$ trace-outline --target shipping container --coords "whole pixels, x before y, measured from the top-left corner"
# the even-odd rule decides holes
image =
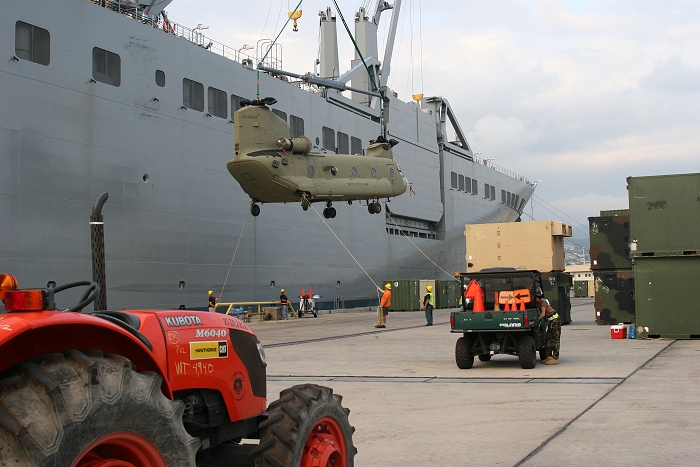
[[[636,303],[636,321],[638,337],[645,338],[700,339],[700,256],[691,257],[663,257],[637,258],[635,263]]]
[[[635,321],[635,277],[634,270],[626,269],[619,270],[594,271],[595,283],[595,299],[594,306],[596,323],[600,325],[614,325],[624,323],[631,323]]]
[[[619,209],[615,210],[601,210],[600,212],[600,216],[629,216],[629,209]]]
[[[588,297],[588,289],[589,281],[574,281],[574,297],[577,298],[583,298]]]
[[[541,272],[544,298],[548,300],[551,306],[556,310],[560,317],[562,325],[571,323],[571,307],[570,294],[573,283],[573,275],[558,271],[551,271],[549,272]]]
[[[458,306],[460,282],[456,280],[435,280],[435,308],[439,309],[450,308],[454,308]]]
[[[633,267],[630,256],[630,233],[629,220],[628,216],[616,216],[589,217],[590,249],[591,270],[604,270],[631,269]]]
[[[696,256],[700,251],[700,173],[686,174],[627,178],[630,208],[630,234],[631,238],[630,253],[632,257],[673,256]]]
[[[556,221],[537,221],[533,222],[521,222],[465,225],[467,272],[477,272],[487,268],[510,267],[523,270],[558,271],[563,271],[565,267],[564,237],[571,237],[571,226]]]
[[[392,289],[391,302],[390,311],[413,311],[420,310],[421,302],[422,298],[420,294],[420,282],[417,280],[397,280],[391,281],[385,280],[381,282],[384,287],[387,283],[391,283]]]

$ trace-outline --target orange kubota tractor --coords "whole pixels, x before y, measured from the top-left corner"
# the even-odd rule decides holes
[[[352,466],[355,453],[347,410],[331,389],[311,384],[295,386],[281,392],[281,398],[266,407],[266,363],[263,348],[250,327],[238,319],[221,314],[191,311],[85,311],[101,290],[97,282],[86,281],[49,288],[20,290],[14,277],[4,273],[0,277],[0,295],[6,310],[0,309],[0,465],[7,467],[196,467],[250,465],[261,466]],[[77,287],[87,288],[76,305],[58,304],[64,290]],[[246,443],[246,439],[259,439],[260,443]]]

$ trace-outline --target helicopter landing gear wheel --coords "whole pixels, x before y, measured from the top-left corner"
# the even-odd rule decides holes
[[[349,423],[348,418],[349,410],[342,407],[340,396],[334,395],[332,389],[311,384],[304,384],[283,390],[280,394],[280,399],[271,403],[268,409],[269,418],[259,425],[261,443],[253,449],[256,467],[263,467],[284,465],[306,467],[321,465],[332,465],[336,467],[353,467],[356,451],[352,439],[354,428]]]
[[[368,205],[368,210],[370,214],[377,214],[381,213],[382,209],[381,205],[379,202],[375,201],[369,204]]]
[[[252,203],[251,206],[250,211],[251,209],[251,214],[255,217],[259,216],[260,212],[260,206],[254,203]]]
[[[323,217],[327,219],[336,217],[336,212],[335,208],[332,207],[332,203],[329,201],[327,202],[327,206],[323,211]]]
[[[301,201],[301,205],[303,210],[306,211],[309,209],[311,203],[310,202],[306,196],[303,196]]]

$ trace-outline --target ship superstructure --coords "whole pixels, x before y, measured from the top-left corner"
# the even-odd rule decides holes
[[[205,307],[206,290],[220,290],[227,280],[223,301],[266,300],[278,297],[279,286],[289,290],[311,287],[326,303],[337,298],[349,306],[376,302],[375,287],[313,210],[303,212],[298,205],[266,204],[258,218],[250,215],[250,199],[228,173],[225,163],[233,157],[234,135],[233,115],[241,100],[256,97],[257,61],[156,14],[163,7],[85,0],[7,0],[0,4],[0,47],[7,60],[0,60],[0,228],[0,269],[12,272],[22,283],[41,285],[50,279],[60,283],[84,279],[91,272],[89,213],[96,198],[105,191],[110,195],[103,209],[108,307]],[[447,278],[444,272],[429,262],[403,234],[446,271],[465,270],[464,224],[517,221],[535,186],[526,179],[475,156],[446,98],[425,96],[419,103],[401,101],[386,85],[391,46],[388,42],[384,70],[376,49],[376,26],[381,8],[371,14],[361,9],[356,18],[356,36],[373,81],[358,57],[345,73],[338,62],[333,17],[329,8],[321,20],[323,47],[318,76],[285,73],[273,46],[260,74],[260,88],[278,101],[272,110],[289,124],[292,137],[307,135],[317,152],[358,154],[379,134],[380,122],[385,123],[386,136],[400,142],[393,150],[394,159],[411,185],[406,193],[383,203],[382,215],[369,216],[363,203],[335,203],[339,215],[327,222],[375,282],[389,278]],[[448,142],[447,127],[457,136]]]

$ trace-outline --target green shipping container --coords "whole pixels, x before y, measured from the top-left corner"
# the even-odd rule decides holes
[[[630,235],[632,240],[630,253],[632,257],[671,256],[698,255],[700,251],[700,173],[688,174],[627,178],[630,208]]]
[[[603,216],[599,217],[589,217],[590,248],[591,270],[630,269],[633,267],[630,256],[629,240],[630,236],[629,219],[627,216]]]
[[[574,297],[577,298],[582,298],[588,297],[588,281],[574,281]]]
[[[629,209],[619,209],[615,210],[601,210],[600,212],[600,216],[629,216]]]
[[[624,323],[631,323],[635,322],[635,303],[634,299],[635,287],[635,278],[634,271],[629,269],[616,270],[594,271],[595,297],[594,307],[595,311],[595,320],[598,325],[614,325]]]
[[[541,272],[543,288],[543,296],[549,301],[551,306],[556,310],[560,317],[562,325],[571,323],[571,312],[570,290],[573,285],[573,277],[571,274],[557,271]]]
[[[395,280],[391,281],[385,280],[381,282],[384,287],[387,283],[391,283],[392,289],[391,302],[390,311],[415,311],[420,310],[421,299],[420,295],[419,280]]]
[[[656,338],[687,339],[700,338],[700,260],[699,256],[693,257],[663,257],[637,258],[635,264],[636,292],[636,322],[639,338]]]
[[[435,280],[435,296],[434,294],[435,302],[435,309],[456,308],[458,303],[460,282],[454,280]]]

